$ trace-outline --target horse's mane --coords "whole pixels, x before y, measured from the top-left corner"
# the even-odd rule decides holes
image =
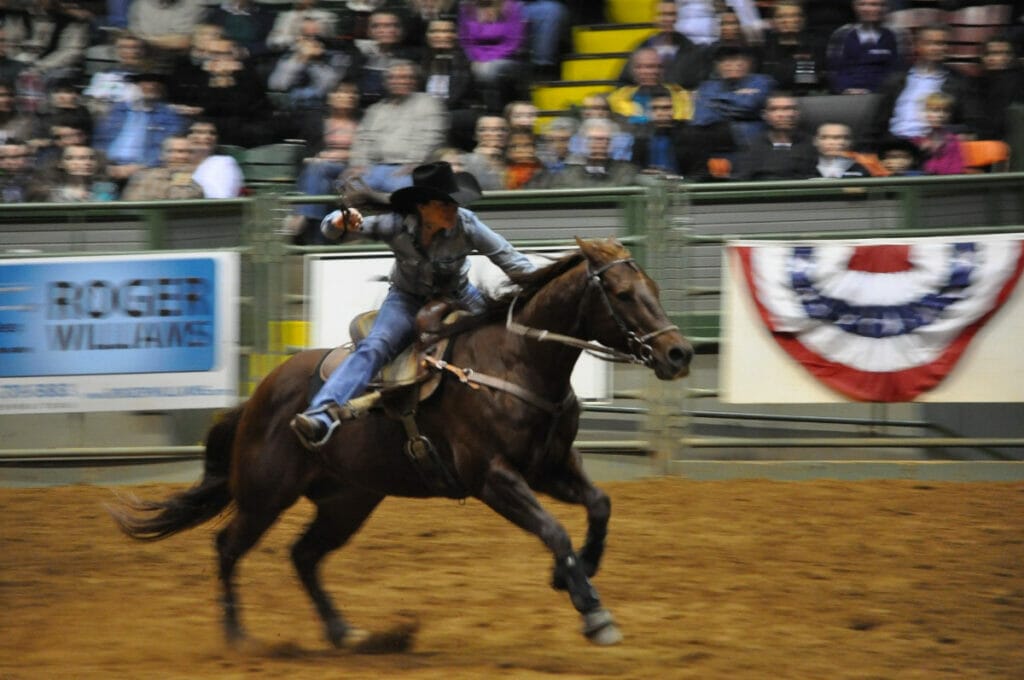
[[[528,273],[513,273],[509,275],[513,286],[504,289],[498,297],[488,298],[489,305],[496,305],[504,310],[517,296],[521,302],[528,301],[549,283],[574,267],[583,261],[583,255],[581,251],[575,250],[564,255],[558,259],[545,266]]]
[[[441,337],[455,335],[505,318],[509,305],[518,298],[518,303],[522,304],[531,299],[549,283],[574,267],[584,260],[583,252],[576,250],[566,254],[547,265],[527,273],[513,273],[509,275],[512,284],[504,287],[497,295],[484,294],[486,306],[483,312],[460,320],[442,330]]]

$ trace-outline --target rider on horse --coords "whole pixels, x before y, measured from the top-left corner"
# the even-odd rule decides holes
[[[506,273],[534,271],[534,265],[501,236],[482,223],[476,215],[463,207],[481,196],[479,184],[470,173],[455,173],[447,162],[438,162],[419,166],[412,171],[412,186],[397,190],[389,196],[393,212],[364,218],[357,209],[336,210],[324,218],[320,228],[329,240],[345,240],[353,236],[384,241],[394,253],[396,260],[390,275],[391,286],[370,332],[313,398],[308,409],[292,418],[291,426],[306,447],[314,451],[326,444],[341,419],[358,417],[360,413],[349,401],[362,393],[378,371],[414,340],[416,314],[427,301],[440,297],[447,298],[472,312],[483,311],[484,300],[479,290],[469,282],[467,256],[475,251],[486,256]]]

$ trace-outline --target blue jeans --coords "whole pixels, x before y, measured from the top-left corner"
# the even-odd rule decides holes
[[[310,413],[331,403],[343,404],[362,394],[373,377],[413,341],[415,336],[415,317],[427,299],[391,287],[381,306],[373,326],[366,338],[358,344],[355,350],[330,376],[324,385],[313,398],[307,413]],[[473,312],[482,311],[483,297],[472,284],[468,284],[457,296],[458,302]]]
[[[565,6],[555,0],[536,0],[522,4],[529,25],[531,60],[533,64],[552,65],[556,63],[559,52],[559,43],[562,31],[568,21],[568,11]]]
[[[296,189],[306,195],[328,195],[336,193],[336,182],[346,168],[346,164],[333,161],[321,160],[314,160],[304,164],[302,171],[296,181]],[[295,207],[296,213],[312,219],[320,220],[331,211],[331,207],[324,204],[300,204]]]
[[[389,193],[412,185],[412,177],[410,172],[399,173],[404,166],[397,164],[379,164],[370,166],[362,177],[365,182],[372,190]]]

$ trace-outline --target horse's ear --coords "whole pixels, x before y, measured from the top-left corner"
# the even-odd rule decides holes
[[[593,261],[597,255],[594,241],[585,240],[575,235],[576,242],[584,256]]]

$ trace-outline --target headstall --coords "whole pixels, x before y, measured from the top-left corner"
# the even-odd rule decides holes
[[[580,348],[597,357],[605,360],[650,366],[653,360],[653,349],[649,341],[661,334],[679,329],[676,325],[672,324],[640,336],[629,328],[614,308],[604,287],[603,274],[616,265],[625,264],[639,272],[638,266],[633,258],[621,258],[607,263],[595,270],[587,261],[588,290],[595,287],[599,292],[607,310],[627,341],[629,351],[625,352],[591,341],[587,341],[571,336],[525,326],[514,321],[513,316],[518,297],[514,298],[509,307],[505,326],[510,332],[542,342],[549,341]]]

